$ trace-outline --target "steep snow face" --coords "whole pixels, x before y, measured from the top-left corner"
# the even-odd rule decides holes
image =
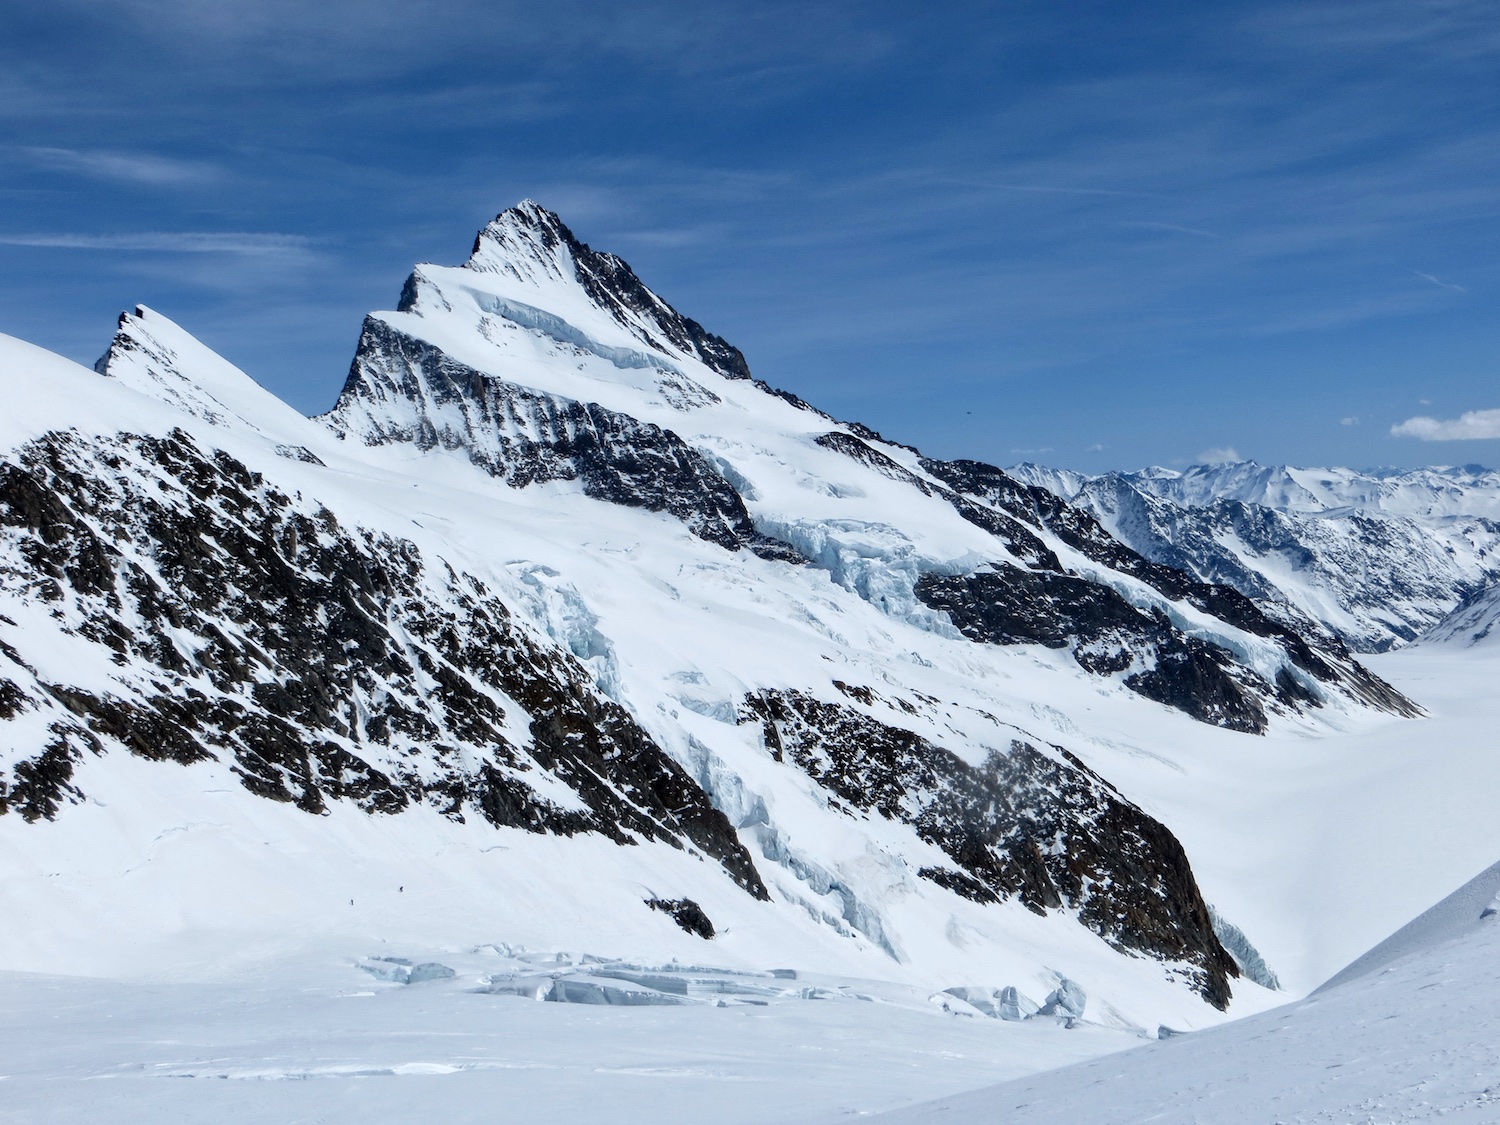
[[[1500,648],[1500,584],[1479,591],[1464,600],[1447,616],[1419,639],[1421,644],[1440,644],[1465,647],[1482,646],[1489,648]]]
[[[1357,652],[1380,652],[1409,642],[1441,620],[1458,602],[1500,575],[1500,474],[1472,466],[1461,469],[1386,471],[1362,474],[1343,469],[1268,468],[1249,462],[1224,466],[1198,466],[1183,473],[1157,469],[1088,478],[1029,465],[1016,468],[1017,476],[1049,489],[1093,513],[1114,535],[1151,560],[1193,572],[1206,581],[1230,584],[1284,620],[1321,623]]]
[[[558,217],[529,199],[498,216],[478,234],[467,269],[487,276],[482,288],[503,300],[513,284],[523,295],[541,298],[534,308],[549,310],[540,316],[538,326],[572,327],[582,343],[588,339],[576,329],[589,330],[587,312],[601,313],[654,352],[697,360],[727,379],[750,379],[749,367],[740,351],[672,308],[638,279],[629,265],[613,254],[598,252],[577,241]],[[511,309],[511,316],[527,318],[525,301]],[[412,290],[420,286],[420,275],[413,275]],[[655,361],[634,352],[649,366]],[[617,354],[623,359],[631,354],[628,348]],[[404,294],[401,311],[410,311]]]

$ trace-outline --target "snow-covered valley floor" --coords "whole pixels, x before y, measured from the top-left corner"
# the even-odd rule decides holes
[[[280,933],[224,943],[236,956],[138,944],[122,933],[115,956],[96,955],[71,975],[0,971],[0,1122],[409,1122],[826,1122],[896,1110],[900,1120],[1363,1122],[1500,1120],[1499,931],[1461,911],[1459,921],[1410,940],[1407,958],[1302,1001],[1266,1012],[1262,993],[1240,1021],[1158,1043],[1090,1021],[1070,1031],[1051,1018],[1012,1023],[966,1012],[922,984],[781,973],[670,964],[686,947],[670,946],[654,964],[565,961],[500,945],[515,935],[476,933],[451,905],[402,935],[352,923],[350,935]],[[1430,719],[1383,722],[1341,735],[1258,739],[1273,770],[1238,762],[1244,782],[1194,804],[1158,787],[1158,806],[1182,836],[1211,898],[1228,899],[1295,999],[1500,856],[1500,830],[1491,811],[1500,776],[1495,657],[1438,645],[1376,659],[1376,669],[1430,708]],[[640,989],[634,975],[682,996],[674,1007],[537,1002],[520,995],[536,977],[559,973],[587,988]],[[371,956],[444,963],[456,975],[406,985],[378,978],[404,969]],[[52,919],[46,935],[106,949],[112,943],[84,918]],[[42,871],[7,877],[6,901],[24,905]],[[28,945],[11,932],[12,955]]]
[[[495,958],[449,956],[460,976],[406,986],[380,982],[333,956],[267,966],[263,979],[204,984],[111,982],[20,974],[0,976],[0,1120],[21,1122],[450,1122],[794,1122],[890,1108],[1112,1050],[1130,1041],[1123,1033],[1095,1027],[1067,1031],[1051,1020],[1017,1024],[948,1015],[917,989],[827,979],[779,981],[793,995],[768,1002],[637,1007],[550,1003],[473,991]]]

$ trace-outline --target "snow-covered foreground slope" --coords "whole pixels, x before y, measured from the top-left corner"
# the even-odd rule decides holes
[[[543,1003],[476,990],[503,963],[490,952],[451,956],[457,977],[405,986],[381,982],[335,955],[276,964],[274,975],[213,984],[121,983],[0,972],[1,1119],[10,1122],[108,1122],[119,1125],[196,1121],[241,1125],[322,1120],[387,1125],[424,1121],[518,1125],[659,1125],[711,1121],[732,1125],[796,1122],[888,1109],[1084,1057],[1134,1040],[1099,1027],[1067,1030],[1053,1020],[1019,1024],[950,1015],[919,991],[842,978],[769,979],[786,994],[744,1002],[633,1007]]]
[[[1206,581],[1227,583],[1252,598],[1275,616],[1305,624],[1317,621],[1359,652],[1378,652],[1410,642],[1444,617],[1455,605],[1500,574],[1500,473],[1476,467],[1358,472],[1346,469],[1296,468],[1245,463],[1202,465],[1180,472],[1160,468],[1090,477],[1026,464],[1011,470],[1018,478],[1045,487],[1092,513],[1111,533],[1151,560],[1190,571]]]
[[[1500,919],[1492,902],[1500,883],[1499,864],[1404,934],[1387,956],[1351,966],[1351,973],[1309,999],[1219,1028],[1167,1040],[1117,1055],[875,1117],[885,1125],[920,1125],[949,1121],[1041,1123],[1109,1122],[1118,1125],[1153,1122],[1167,1125],[1354,1122],[1495,1122],[1500,1116]]]

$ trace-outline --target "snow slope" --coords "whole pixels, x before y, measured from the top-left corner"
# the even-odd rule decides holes
[[[1419,640],[1424,644],[1442,644],[1470,646],[1493,646],[1498,643],[1496,625],[1500,618],[1500,584],[1478,591],[1456,606],[1450,614],[1427,631]]]
[[[770,980],[784,992],[752,1003],[621,1006],[544,1003],[480,990],[505,963],[491,948],[475,953],[386,945],[369,953],[443,958],[458,975],[407,986],[380,981],[354,964],[365,947],[275,963],[265,975],[211,983],[121,982],[0,972],[2,1118],[10,1123],[108,1121],[113,1125],[207,1120],[232,1125],[324,1120],[389,1125],[418,1121],[635,1125],[699,1122],[752,1125],[880,1111],[1096,1054],[1136,1040],[1121,1032],[1092,1027],[1067,1030],[1054,1020],[1019,1024],[951,1014],[920,991],[884,983],[822,976]]]
[[[891,1125],[954,1121],[1165,1123],[1222,1123],[1405,1122],[1426,1121],[1491,1122],[1500,1117],[1500,981],[1493,967],[1500,954],[1500,918],[1488,906],[1500,884],[1500,865],[1494,866],[1308,999],[1224,1026],[914,1108],[876,1116]]]
[[[502,870],[472,868],[456,838],[427,840],[444,862],[424,864],[416,830],[368,858],[391,879],[421,867],[429,883],[349,885],[313,836],[293,840],[282,875],[315,861],[322,895],[359,894],[340,933],[308,931],[306,919],[277,915],[278,931],[241,930],[219,950],[200,945],[201,932],[144,946],[127,940],[108,978],[0,971],[0,1037],[5,1113],[16,1122],[215,1120],[231,1123],[354,1117],[374,1125],[440,1114],[452,1121],[688,1122],[697,1121],[811,1123],[892,1111],[888,1120],[1258,1122],[1493,1120],[1495,920],[1479,917],[1497,887],[1494,867],[1474,879],[1460,857],[1499,842],[1486,814],[1497,777],[1475,771],[1487,742],[1456,772],[1454,746],[1483,736],[1500,716],[1475,690],[1494,674],[1439,647],[1420,646],[1381,660],[1409,691],[1440,683],[1432,718],[1392,732],[1420,742],[1431,782],[1413,789],[1389,741],[1357,734],[1325,769],[1279,784],[1278,839],[1248,830],[1272,808],[1213,785],[1209,813],[1191,835],[1211,882],[1241,880],[1275,903],[1297,944],[1342,928],[1344,957],[1370,970],[1289,1006],[1157,1043],[1089,1021],[1069,1031],[1058,1018],[1010,1022],[987,1018],[951,996],[888,980],[810,973],[770,975],[786,961],[762,963],[750,977],[724,971],[723,947],[660,931],[652,971],[744,989],[669,1007],[538,1003],[502,989],[539,978],[587,979],[621,967],[585,957],[588,946],[516,940],[519,919],[545,924],[558,889],[538,870],[534,899],[518,912],[474,893]],[[148,869],[167,862],[209,894],[205,915],[222,915],[212,896],[230,826],[200,823],[163,836],[147,866],[122,878],[142,912],[155,903]],[[374,975],[395,966],[381,957],[450,966],[456,975],[404,986]],[[309,820],[295,810],[262,804],[281,813],[262,827],[271,842]],[[269,880],[222,890],[256,905],[274,904],[277,888]],[[134,860],[96,856],[98,898]],[[1310,824],[1338,798],[1348,829],[1317,836]],[[52,855],[54,880],[87,857]],[[1380,940],[1439,898],[1423,919],[1386,942]],[[1256,879],[1229,870],[1231,848],[1255,872]],[[1286,973],[1289,949],[1269,948],[1268,962]],[[551,865],[568,861],[568,841],[552,840]],[[1206,830],[1230,818],[1216,853]],[[373,836],[353,836],[346,846],[370,848]],[[178,804],[189,794],[167,791],[163,803]],[[210,815],[234,806],[225,792]],[[1307,804],[1284,805],[1301,788]],[[1267,920],[1250,911],[1252,933]]]

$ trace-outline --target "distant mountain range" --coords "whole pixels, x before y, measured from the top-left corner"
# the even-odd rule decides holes
[[[1114,537],[1152,561],[1188,571],[1204,581],[1230,585],[1255,601],[1268,614],[1297,627],[1320,624],[1357,652],[1378,652],[1405,645],[1439,624],[1458,604],[1500,578],[1500,472],[1479,467],[1366,471],[1270,466],[1243,462],[1196,466],[1181,472],[1159,468],[1090,476],[1028,464],[1007,470],[1016,478],[1047,489],[1093,515]]]

